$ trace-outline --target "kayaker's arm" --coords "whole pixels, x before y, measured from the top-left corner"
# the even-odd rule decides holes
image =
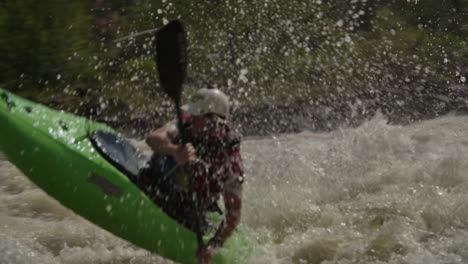
[[[183,148],[179,145],[173,143],[174,138],[177,136],[177,130],[173,124],[169,123],[162,127],[157,129],[150,134],[146,137],[146,142],[151,149],[155,152],[161,155],[171,156],[175,158],[178,164],[183,165],[189,161],[196,160],[195,151],[193,147],[190,143],[186,144]]]
[[[226,211],[226,216],[224,220],[221,224],[215,235],[212,239],[215,242],[222,245],[232,234],[238,225],[240,221],[241,215],[242,202],[239,196],[231,192],[225,191],[223,195]]]
[[[166,125],[157,129],[148,135],[146,139],[146,142],[151,149],[155,152],[162,155],[169,155],[173,156],[178,145],[172,143],[172,139],[173,140],[177,132],[171,124],[166,124]]]
[[[224,201],[226,209],[226,216],[224,220],[220,225],[215,235],[205,246],[197,255],[198,260],[203,264],[210,263],[211,259],[213,255],[217,250],[221,248],[224,243],[232,234],[238,225],[240,221],[241,215],[242,202],[241,198],[237,194],[230,192],[225,191],[223,194]]]

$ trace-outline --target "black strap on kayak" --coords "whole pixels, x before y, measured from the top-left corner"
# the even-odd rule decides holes
[[[11,100],[7,93],[3,92],[2,91],[1,97],[6,103],[9,111],[11,111],[11,109],[14,105],[14,104]]]

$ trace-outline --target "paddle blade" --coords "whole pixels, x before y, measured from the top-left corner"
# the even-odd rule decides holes
[[[186,77],[187,67],[187,46],[186,33],[183,24],[178,20],[174,20],[169,23],[156,32],[156,62],[159,75],[160,83],[165,93],[170,97],[178,104],[180,100],[183,88],[183,83]]]

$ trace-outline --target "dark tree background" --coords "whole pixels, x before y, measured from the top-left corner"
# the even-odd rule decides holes
[[[235,106],[252,106],[264,104],[289,104],[296,101],[313,100],[325,96],[337,96],[381,89],[415,89],[422,87],[464,84],[468,75],[468,0],[393,0],[355,1],[309,0],[302,1],[272,0],[245,1],[199,0],[132,1],[128,0],[40,0],[8,0],[0,4],[0,86],[31,99],[88,116],[97,116],[107,121],[139,118],[149,113],[162,113],[171,107],[170,102],[158,91],[152,47],[153,35],[149,34],[123,40],[118,39],[146,30],[160,27],[167,21],[178,18],[185,22],[190,43],[189,72],[187,95],[200,86],[218,86],[232,97]]]

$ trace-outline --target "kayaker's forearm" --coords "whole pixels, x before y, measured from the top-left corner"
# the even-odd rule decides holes
[[[236,228],[239,224],[241,216],[242,201],[241,201],[240,197],[234,194],[229,192],[224,192],[224,199],[227,212],[226,211],[226,216],[224,220],[221,224],[216,233],[214,237],[215,240],[219,240],[225,242],[232,234]]]
[[[218,229],[215,236],[214,237],[224,242],[230,237],[238,225],[240,221],[240,210],[235,210],[235,212],[229,212],[228,210],[226,217]]]
[[[146,142],[151,149],[155,152],[162,155],[167,155],[174,156],[178,146],[174,144],[167,138],[158,137],[157,135],[151,135],[146,138]]]

